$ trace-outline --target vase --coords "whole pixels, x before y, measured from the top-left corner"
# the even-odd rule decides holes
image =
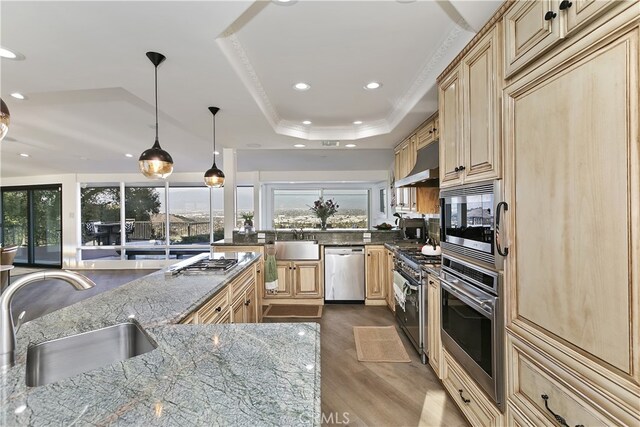
[[[327,220],[325,219],[321,219],[321,230],[326,230],[327,228]]]

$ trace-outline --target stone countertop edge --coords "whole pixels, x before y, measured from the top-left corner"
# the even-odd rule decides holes
[[[166,277],[162,271],[145,276],[113,290],[92,297],[24,324],[17,336],[16,365],[0,376],[0,425],[133,425],[319,425],[321,416],[320,383],[320,325],[316,323],[204,325],[175,325],[259,259],[261,254],[246,253],[237,268],[225,275],[187,276]],[[38,387],[27,387],[25,383],[27,349],[29,345],[113,325],[131,320],[141,325],[158,347],[148,353]]]

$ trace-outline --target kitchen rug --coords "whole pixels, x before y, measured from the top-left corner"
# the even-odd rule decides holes
[[[276,318],[322,318],[322,310],[323,306],[319,305],[301,305],[271,304],[263,314],[263,317]]]
[[[395,326],[380,327],[366,326],[353,326],[358,361],[363,362],[411,362]]]

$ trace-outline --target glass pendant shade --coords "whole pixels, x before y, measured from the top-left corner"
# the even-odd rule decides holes
[[[139,158],[139,167],[142,174],[146,177],[152,179],[163,179],[168,177],[173,171],[173,160],[170,154],[161,148],[158,137],[158,108],[157,67],[167,58],[163,55],[156,52],[147,52],[146,55],[153,64],[155,68],[155,131],[156,129],[155,142],[151,148],[144,151]]]
[[[141,173],[148,178],[155,179],[163,179],[168,177],[173,171],[173,160],[169,153],[163,150],[160,146],[157,139],[151,148],[144,151],[139,158],[139,165]]]
[[[10,115],[8,107],[2,99],[0,99],[0,141],[2,141],[6,135],[8,131],[10,122]]]
[[[224,186],[225,176],[223,172],[217,168],[215,161],[211,168],[205,172],[204,179],[205,184],[209,187],[219,188]]]
[[[205,172],[204,177],[204,182],[208,187],[219,188],[224,186],[225,176],[223,172],[216,165],[216,159],[215,138],[216,134],[215,121],[215,117],[220,108],[217,107],[209,107],[209,111],[213,114],[213,163],[211,168]]]

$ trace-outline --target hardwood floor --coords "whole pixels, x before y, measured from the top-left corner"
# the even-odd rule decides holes
[[[357,359],[352,326],[377,326],[396,325],[393,315],[386,307],[355,305],[325,305],[321,321],[322,393],[323,425],[384,426],[468,426],[467,422],[428,365],[423,365],[404,333],[398,330],[412,363],[361,363]]]
[[[26,312],[24,322],[29,321],[106,291],[111,290],[157,270],[132,270],[77,270],[97,283],[94,288],[80,292],[76,291],[66,283],[58,280],[49,280],[33,283],[28,285],[16,294],[13,301],[12,312],[15,322],[17,317],[23,310]],[[11,274],[11,283],[20,278],[21,274]],[[42,269],[23,269],[25,273]]]

